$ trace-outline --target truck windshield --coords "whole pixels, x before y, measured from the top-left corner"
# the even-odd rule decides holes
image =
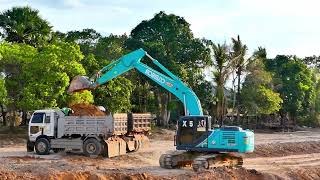
[[[45,114],[46,113],[34,113],[32,119],[32,121],[30,122],[35,123],[43,123],[43,118]]]

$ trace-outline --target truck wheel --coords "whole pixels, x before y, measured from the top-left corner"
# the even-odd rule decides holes
[[[48,140],[44,138],[42,138],[38,139],[35,143],[35,149],[37,154],[41,155],[45,155],[49,154],[50,146],[50,144]]]
[[[34,145],[35,143],[30,141],[29,139],[27,142],[27,152],[33,152],[34,150]]]
[[[101,143],[96,139],[92,138],[88,139],[84,142],[83,147],[84,154],[88,156],[97,156],[101,153],[102,147]]]

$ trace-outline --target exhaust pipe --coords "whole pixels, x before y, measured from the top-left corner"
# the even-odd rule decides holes
[[[69,87],[67,91],[67,93],[71,93],[78,92],[85,90],[89,90],[92,89],[92,83],[89,79],[88,77],[84,76],[75,76],[72,80]]]

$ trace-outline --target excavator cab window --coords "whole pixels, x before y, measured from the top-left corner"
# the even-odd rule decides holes
[[[186,117],[181,117],[179,121],[178,122],[178,128],[176,140],[176,144],[179,146],[192,146],[197,144],[207,138],[209,128],[210,130],[211,128],[211,120],[209,116],[184,116]]]

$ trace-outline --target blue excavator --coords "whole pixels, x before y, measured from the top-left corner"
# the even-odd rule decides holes
[[[211,116],[203,115],[202,107],[199,100],[195,93],[184,83],[176,76],[155,59],[150,56],[147,52],[142,49],[138,49],[122,57],[106,66],[99,71],[93,80],[83,76],[77,76],[72,80],[68,90],[69,93],[85,90],[89,90],[94,89],[119,76],[132,69],[135,69],[177,97],[183,103],[184,107],[185,115],[179,118],[177,125],[177,130],[173,140],[176,147],[176,151],[171,152],[161,155],[159,161],[160,167],[169,169],[190,166],[196,171],[218,166],[242,166],[243,162],[242,155],[244,153],[254,152],[254,133],[249,130],[244,130],[240,127],[232,126],[223,126],[219,128],[212,128]],[[148,66],[141,61],[143,57],[147,57],[158,67],[164,72],[164,74]]]

